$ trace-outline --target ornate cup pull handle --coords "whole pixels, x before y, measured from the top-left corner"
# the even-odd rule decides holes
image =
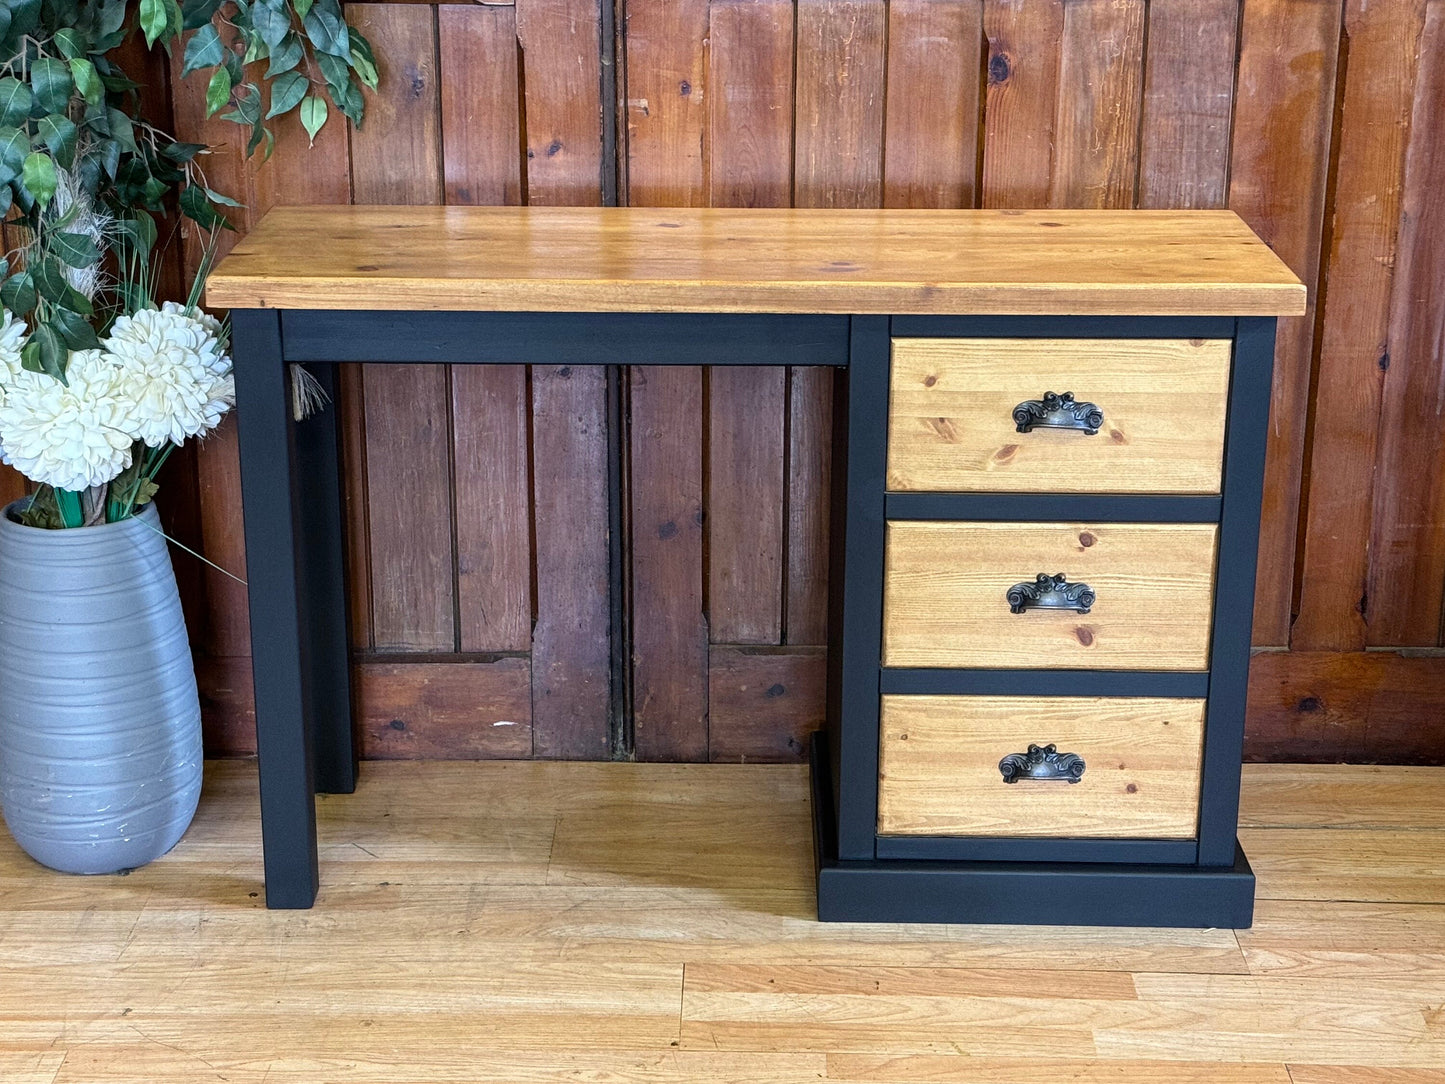
[[[1068,583],[1063,573],[1051,575],[1039,573],[1034,580],[1017,583],[1005,593],[1012,613],[1021,614],[1030,609],[1070,610],[1082,614],[1089,613],[1096,600],[1095,592],[1085,582]]]
[[[1023,779],[1066,782],[1071,784],[1079,782],[1085,770],[1086,764],[1076,753],[1059,753],[1055,744],[1042,745],[1030,744],[1026,752],[1006,755],[998,764],[1004,783],[1011,784]]]
[[[1056,428],[1080,430],[1089,435],[1096,434],[1104,422],[1103,412],[1092,402],[1077,402],[1070,391],[1060,395],[1048,390],[1041,399],[1024,401],[1014,408],[1013,417],[1018,432],[1027,433],[1036,428]]]

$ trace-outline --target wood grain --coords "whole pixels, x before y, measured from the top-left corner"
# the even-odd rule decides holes
[[[1440,401],[1445,392],[1445,303],[1438,285],[1445,274],[1445,218],[1438,195],[1445,180],[1445,140],[1429,137],[1445,98],[1445,4],[1430,3],[1420,41],[1420,65],[1401,203],[1402,214],[1389,326],[1388,353],[1390,360],[1382,407],[1369,584],[1373,601],[1368,608],[1368,645],[1435,644],[1440,643],[1445,562],[1445,459],[1440,438]]]
[[[953,491],[1055,491],[1066,477],[1068,490],[1082,492],[1218,493],[1220,484],[1232,348],[1230,340],[894,339],[892,355],[887,485],[890,490]],[[1104,413],[1103,427],[1093,435],[1062,429],[1038,429],[1020,435],[1012,417],[1016,406],[1049,393],[1075,392],[1077,401],[1095,403]],[[1180,401],[1191,404],[1187,416],[1175,408]]]
[[[451,651],[456,649],[456,586],[452,520],[449,381],[445,365],[412,367],[366,366],[363,378],[365,425],[372,640],[377,649],[400,651]],[[389,92],[371,101],[366,123],[352,134],[353,197],[361,203],[440,203],[443,197],[435,12],[431,8],[359,4],[350,8],[352,20],[372,39],[396,42],[383,72]]]
[[[371,663],[357,669],[354,685],[356,723],[359,728],[361,755],[369,759],[467,759],[528,757],[532,753],[530,671],[526,657],[503,657],[484,662]]]
[[[1148,7],[1146,64],[1140,136],[1137,205],[1141,207],[1214,208],[1226,205],[1240,0],[1152,0]]]
[[[443,74],[440,99],[445,199],[448,204],[516,205],[522,202],[522,169],[516,9],[511,6],[474,4],[438,7],[437,16],[439,69]]]
[[[707,450],[708,496],[706,523],[708,562],[708,608],[710,635],[713,642],[733,644],[778,644],[782,637],[785,491],[785,394],[787,370],[781,367],[722,366],[709,370],[707,378]]]
[[[1387,340],[1408,130],[1394,121],[1408,111],[1414,95],[1426,3],[1418,0],[1381,7],[1357,2],[1346,3],[1344,19],[1350,52],[1340,96],[1333,212],[1321,294],[1320,345],[1313,393],[1314,427],[1305,484],[1302,550],[1298,574],[1298,614],[1291,628],[1290,644],[1298,650],[1358,651],[1365,647],[1368,561],[1383,385],[1391,362]]]
[[[984,27],[988,42],[987,79],[984,115],[982,206],[989,208],[1035,208],[1049,205],[1060,70],[1060,49],[1065,13],[1064,0],[984,0]]]
[[[825,369],[793,367],[788,373],[788,501],[786,547],[787,565],[784,604],[784,639],[789,645],[824,644],[828,640],[827,603],[830,567],[829,528],[832,488],[832,444],[833,374]]]
[[[1306,433],[1314,326],[1314,286],[1318,282],[1340,33],[1341,5],[1331,0],[1249,0],[1243,7],[1228,205],[1239,213],[1312,290],[1305,320],[1281,321],[1277,341],[1253,634],[1256,645],[1287,646],[1292,605],[1299,498]]]
[[[884,835],[1114,837],[1187,839],[1197,834],[1205,701],[1150,698],[1116,698],[964,696],[883,696],[880,729],[878,832]],[[999,765],[1004,756],[1024,752],[1035,743],[1082,756],[1086,767],[1078,782],[1002,782]]]
[[[792,190],[794,23],[792,0],[713,0],[708,6],[708,78],[706,149],[708,206],[788,207]]]
[[[978,186],[980,94],[986,66],[982,0],[894,0],[888,5],[887,82],[883,162],[883,206],[893,207],[950,208],[975,207]]]
[[[824,727],[824,696],[826,652],[823,648],[767,649],[713,645],[709,658],[709,759],[715,762],[794,762],[806,759],[810,735]]]
[[[274,209],[218,267],[207,290],[211,304],[287,307],[645,311],[771,311],[1120,314],[1143,315],[1298,314],[1304,290],[1285,266],[1231,212],[1032,212],[873,210],[671,209],[664,214],[636,208],[313,207]],[[1006,264],[992,258],[1001,249],[1011,253]]]
[[[1073,0],[1064,6],[1055,130],[1049,193],[1051,207],[1127,208],[1133,206],[1139,160],[1139,122],[1143,79],[1145,0]]]
[[[1211,525],[945,523],[892,521],[887,526],[884,581],[883,663],[893,667],[959,667],[1201,670],[1207,667],[1217,528]],[[1065,610],[1011,613],[1005,594],[1016,583],[1063,571],[1070,583],[1087,582],[1098,598],[1086,616]]]

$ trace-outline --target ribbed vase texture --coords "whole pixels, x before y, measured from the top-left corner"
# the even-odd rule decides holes
[[[143,865],[174,848],[194,816],[201,788],[202,748],[197,687],[174,573],[153,505],[133,520],[78,529],[46,530],[24,526],[12,519],[15,504],[0,513],[0,797],[6,825],[20,846],[41,864],[70,873],[108,873]]]

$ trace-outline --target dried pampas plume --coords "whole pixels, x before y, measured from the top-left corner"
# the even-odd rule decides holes
[[[324,408],[329,399],[326,392],[315,376],[298,363],[290,366],[292,385],[292,407],[294,420],[298,422],[303,421]]]

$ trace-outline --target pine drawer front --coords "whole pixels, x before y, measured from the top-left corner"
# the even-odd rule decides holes
[[[1200,794],[1205,701],[1196,699],[1041,696],[886,696],[882,698],[878,820],[879,835],[1092,838],[1189,839],[1196,836]],[[1068,782],[1060,759],[1045,766],[1066,777],[1005,782],[1001,762],[1015,754],[1027,762],[1030,746],[1053,747],[1058,758],[1072,754],[1084,763],[1076,782]]]
[[[1214,524],[1093,524],[891,521],[886,527],[882,664],[887,667],[937,668],[1207,670],[1218,529]],[[1064,597],[1021,598],[1022,612],[1014,612],[1009,595],[1013,587],[1036,591],[1038,575],[1065,577]],[[1086,586],[1094,598],[1075,597],[1074,608],[1047,608],[1050,603],[1067,605],[1071,589]],[[1091,600],[1087,613],[1076,612]]]
[[[887,488],[896,491],[962,492],[973,491],[1211,494],[1219,493],[1232,346],[1228,339],[911,339],[893,339],[887,477]],[[1047,393],[1073,393],[1076,412],[1029,416],[1029,402],[1042,409]],[[1103,414],[1095,432],[1053,426],[1062,422],[1088,426],[1087,403]]]

